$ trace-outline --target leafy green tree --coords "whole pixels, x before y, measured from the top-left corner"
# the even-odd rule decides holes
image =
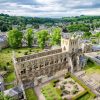
[[[83,37],[84,38],[88,39],[89,38],[93,35],[92,34],[91,32],[84,32]]]
[[[32,28],[28,28],[26,34],[25,35],[25,39],[27,42],[28,47],[32,47],[33,41],[33,36],[34,38],[33,33],[34,35],[33,30]]]
[[[53,29],[53,31],[51,35],[51,45],[56,45],[60,44],[61,38],[61,29],[60,28],[57,28]]]
[[[97,37],[98,41],[99,44],[100,42],[100,32],[99,32],[94,35]]]
[[[12,31],[11,29],[8,33],[8,42],[10,46],[10,47],[15,49],[21,46],[22,36],[22,32],[21,32],[17,29],[13,29]]]
[[[8,96],[4,96],[4,95],[1,91],[0,93],[0,100],[14,100],[12,98]]]
[[[46,45],[46,41],[48,40],[49,36],[48,31],[46,30],[42,30],[37,33],[37,38],[39,46],[39,47],[43,49]]]

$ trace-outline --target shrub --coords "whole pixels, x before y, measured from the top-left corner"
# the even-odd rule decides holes
[[[62,95],[62,91],[58,88],[56,88],[57,93],[60,95]]]
[[[70,77],[70,73],[68,73],[65,75],[65,79],[69,78]]]
[[[85,91],[82,92],[76,96],[72,98],[72,100],[76,100],[87,93],[86,89]]]
[[[28,52],[24,52],[24,55],[28,55]]]
[[[62,100],[67,100],[67,98],[65,98]]]
[[[5,64],[8,66],[11,64],[8,62]]]
[[[59,88],[62,90],[66,89],[65,88],[65,86],[63,85]]]
[[[21,51],[18,51],[18,53],[21,53]]]
[[[73,95],[74,94],[75,94],[79,91],[76,89],[74,89],[71,91]]]
[[[68,81],[64,81],[63,84],[66,84],[67,82]]]
[[[7,71],[7,67],[5,66],[3,67],[5,71]]]
[[[32,52],[32,49],[29,49],[29,52]]]
[[[55,84],[60,81],[58,80],[58,78],[57,80],[52,80],[51,82]]]

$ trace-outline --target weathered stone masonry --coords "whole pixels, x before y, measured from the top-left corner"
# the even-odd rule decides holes
[[[74,39],[72,39],[72,42],[71,39],[67,39],[67,40],[68,43],[64,43],[66,42],[66,40],[62,39],[62,40],[64,44],[60,44],[63,46],[61,46],[62,48],[54,50],[47,51],[31,55],[28,55],[23,57],[15,58],[14,56],[14,64],[16,75],[17,80],[17,84],[21,83],[22,82],[24,84],[29,82],[33,82],[34,84],[34,80],[39,77],[42,76],[46,76],[50,77],[54,75],[58,72],[62,70],[66,70],[67,68],[67,70],[72,72],[81,69],[81,67],[79,59],[80,55],[82,56],[82,54],[78,52],[78,41],[79,40],[75,39],[75,43],[74,41],[73,43]],[[71,46],[70,41],[72,44]],[[67,51],[70,50],[69,52]],[[65,45],[67,44],[67,46]]]

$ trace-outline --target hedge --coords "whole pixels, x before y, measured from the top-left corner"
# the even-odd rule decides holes
[[[76,96],[71,99],[74,100],[75,100],[81,97],[87,93],[89,92],[86,90],[82,92]]]

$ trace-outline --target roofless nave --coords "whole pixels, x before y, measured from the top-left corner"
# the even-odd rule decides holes
[[[54,76],[56,73],[63,70],[72,72],[80,70],[85,64],[84,60],[81,59],[84,58],[83,54],[79,47],[78,43],[78,39],[76,38],[68,38],[62,37],[61,40],[61,48],[53,50],[43,52],[35,54],[25,56],[17,58],[16,59],[15,54],[13,58],[14,64],[16,75],[17,80],[17,84],[23,83],[24,85],[31,82],[32,83],[35,85],[39,85],[38,84],[43,82],[44,77],[46,77],[48,80],[48,77]]]

